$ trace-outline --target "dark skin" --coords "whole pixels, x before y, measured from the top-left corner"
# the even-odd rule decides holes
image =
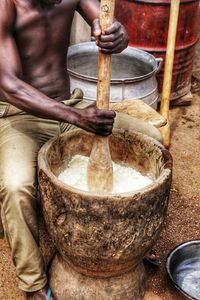
[[[70,123],[88,131],[105,136],[111,134],[115,116],[114,111],[104,110],[99,110],[94,103],[83,109],[78,109],[64,105],[60,101],[70,98],[70,94],[69,77],[67,73],[66,61],[72,20],[76,10],[80,13],[92,28],[98,46],[104,53],[118,53],[127,47],[128,41],[127,34],[123,26],[117,20],[103,35],[99,25],[99,0],[0,0],[0,99],[4,99],[9,103],[33,115],[44,118]],[[27,299],[46,299],[36,291],[33,293],[27,293]]]
[[[122,25],[117,21],[102,34],[99,23],[99,0],[0,0],[0,99],[6,99],[11,104],[31,114],[44,118],[56,120],[73,124],[88,131],[105,136],[111,134],[115,115],[112,111],[97,109],[95,103],[84,109],[78,109],[66,106],[59,101],[71,98],[70,97],[69,77],[66,70],[66,59],[73,16],[76,9],[92,27],[98,47],[105,53],[119,53],[127,47],[128,41],[127,33]],[[34,293],[27,293],[27,299],[46,299],[36,292]],[[155,254],[149,254],[149,258],[153,260],[157,258]]]
[[[70,36],[71,24],[75,10],[77,10],[91,26],[99,48],[104,52],[109,53],[117,53],[126,48],[128,41],[127,35],[123,26],[117,21],[102,35],[98,19],[99,15],[99,0],[0,0],[0,6],[0,99],[5,99],[11,104],[31,114],[44,118],[70,123],[88,131],[105,136],[111,134],[115,115],[113,111],[97,109],[95,103],[84,109],[79,109],[65,106],[59,101],[71,98],[70,97],[69,77],[66,70],[66,59]]]

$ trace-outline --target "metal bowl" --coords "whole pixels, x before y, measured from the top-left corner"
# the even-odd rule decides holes
[[[187,299],[200,300],[200,240],[193,240],[184,243],[172,250],[168,256],[166,266],[168,274],[171,280],[174,285]]]

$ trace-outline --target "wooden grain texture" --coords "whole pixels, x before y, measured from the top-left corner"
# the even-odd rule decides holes
[[[109,108],[110,87],[111,69],[110,65],[111,63],[111,58],[110,54],[106,54],[99,50],[98,55],[98,74],[97,95],[97,107],[101,109],[105,109]],[[102,0],[101,2],[100,15],[100,23],[103,34],[104,33],[106,29],[112,25],[114,17],[114,14],[115,0]]]
[[[52,264],[50,271],[50,285],[54,292],[54,299],[57,300],[125,300],[141,300],[144,294],[146,285],[146,279],[144,267],[141,263],[134,269],[127,273],[121,275],[108,278],[89,277],[82,274],[73,269],[69,264],[64,262],[60,256],[56,256]],[[63,284],[63,279],[65,279],[65,284]],[[53,275],[57,273],[57,276]]]
[[[176,38],[178,19],[179,14],[180,0],[172,0],[171,2],[170,9],[170,13],[169,28],[168,33],[167,48],[165,64],[164,71],[164,76],[162,94],[160,111],[161,115],[167,119],[167,124],[163,127],[160,130],[162,134],[163,138],[163,143],[166,148],[168,148],[170,143],[170,134],[169,115],[170,95],[171,91],[172,79],[173,66],[174,58],[174,54]]]
[[[105,192],[112,191],[113,187],[113,168],[110,154],[109,149],[109,144],[108,137],[100,137],[96,136],[90,156],[88,166],[87,177],[88,187],[90,191]],[[111,58],[110,54],[106,54],[99,50],[98,55],[98,74],[97,93],[97,97],[96,104],[99,109],[109,109],[110,85],[111,70],[110,66],[111,62]],[[115,0],[102,0],[100,7],[100,22],[101,28],[103,33],[113,22],[114,16]]]
[[[128,132],[124,130],[114,130],[110,140],[110,151],[113,159],[116,163],[123,162],[144,174],[150,174],[157,180],[147,188],[133,192],[117,194],[84,192],[64,184],[56,178],[73,156],[77,154],[88,156],[92,148],[93,135],[80,129],[65,133],[46,143],[40,151],[38,160],[39,186],[44,218],[50,235],[59,253],[62,272],[56,267],[57,261],[51,271],[51,286],[55,299],[114,300],[141,300],[144,292],[144,273],[142,269],[142,260],[144,256],[153,246],[159,236],[166,216],[172,176],[172,159],[169,152],[159,143],[144,135],[132,131]]]

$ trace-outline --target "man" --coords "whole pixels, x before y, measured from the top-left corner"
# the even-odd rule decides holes
[[[37,154],[40,148],[48,139],[61,132],[60,123],[66,124],[65,130],[69,130],[74,125],[88,131],[105,136],[111,135],[115,116],[114,111],[98,110],[94,103],[86,107],[65,105],[62,101],[70,98],[69,77],[66,70],[66,57],[69,44],[71,24],[75,11],[78,11],[91,26],[99,48],[106,53],[117,53],[125,49],[128,43],[127,33],[122,25],[117,20],[103,35],[100,29],[98,18],[99,14],[99,0],[0,0],[0,133],[0,176],[1,210],[4,229],[11,248],[12,258],[16,268],[16,272],[19,288],[26,292],[27,299],[37,300],[46,299],[47,281],[43,260],[38,248],[38,232],[36,210],[37,203],[36,192],[36,180]],[[71,98],[80,98],[76,94]]]
[[[3,224],[12,252],[12,256],[16,269],[16,273],[19,287],[27,293],[27,299],[45,299],[47,281],[43,261],[38,249],[38,233],[36,213],[36,167],[37,153],[43,143],[56,134],[60,134],[59,122],[74,125],[91,132],[107,136],[112,132],[115,115],[114,111],[99,111],[94,104],[82,109],[64,105],[61,101],[70,98],[69,78],[66,69],[66,57],[69,44],[71,25],[75,10],[79,12],[92,27],[94,36],[98,39],[97,44],[104,52],[115,53],[122,51],[127,45],[128,39],[123,26],[117,21],[102,35],[98,21],[99,13],[99,0],[0,0],[0,97],[1,101],[0,138],[0,180]]]

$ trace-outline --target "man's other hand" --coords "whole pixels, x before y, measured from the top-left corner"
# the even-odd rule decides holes
[[[119,53],[123,51],[128,45],[128,36],[126,31],[124,27],[121,23],[116,20],[114,21],[112,25],[103,32],[101,30],[99,19],[95,19],[93,22],[92,27],[93,35],[95,38],[97,46],[101,49],[102,52],[107,53]]]

